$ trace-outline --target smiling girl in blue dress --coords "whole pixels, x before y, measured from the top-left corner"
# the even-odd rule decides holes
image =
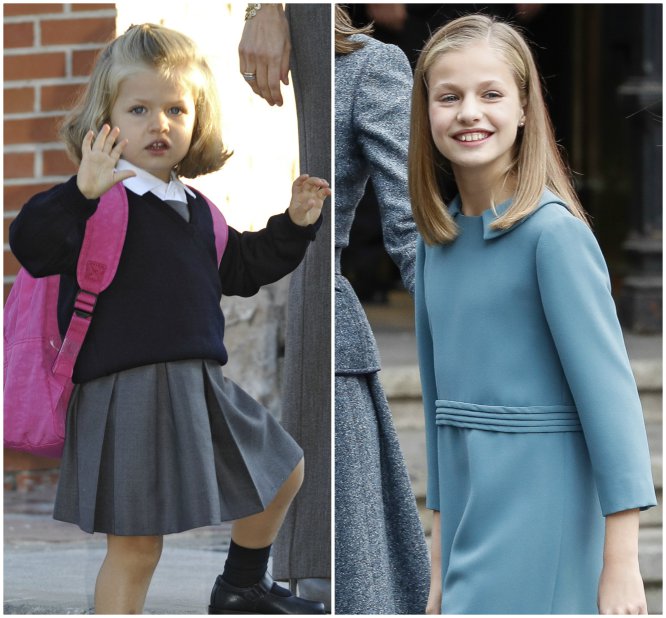
[[[409,169],[413,214],[422,237],[417,255],[416,322],[425,413],[428,465],[427,506],[434,510],[432,546],[433,565],[428,613],[463,614],[648,613],[638,562],[638,514],[656,503],[641,407],[611,296],[606,266],[558,151],[540,88],[540,79],[528,46],[515,29],[484,16],[472,15],[456,19],[435,33],[420,55],[414,82]]]

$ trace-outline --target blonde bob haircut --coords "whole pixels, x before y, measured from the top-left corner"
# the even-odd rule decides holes
[[[123,35],[110,43],[100,52],[86,89],[82,94],[75,108],[64,120],[60,130],[60,135],[66,146],[70,157],[79,165],[82,155],[81,148],[84,137],[91,128],[96,134],[104,123],[110,123],[111,111],[117,98],[122,81],[131,75],[144,70],[156,70],[165,78],[191,89],[195,105],[195,120],[190,148],[186,156],[173,170],[180,176],[194,178],[220,169],[231,154],[224,147],[221,136],[220,106],[213,76],[208,64],[190,38],[176,31],[154,24],[132,25]]]
[[[516,188],[512,205],[491,224],[494,229],[508,229],[535,210],[545,186],[564,201],[573,215],[587,223],[587,217],[575,193],[568,170],[559,151],[543,97],[538,73],[531,51],[521,34],[511,26],[484,15],[473,14],[453,20],[434,33],[422,51],[415,70],[411,112],[411,128],[409,150],[409,190],[415,222],[426,244],[452,243],[458,233],[457,227],[446,206],[442,192],[442,187],[453,178],[449,163],[436,148],[431,133],[429,117],[428,71],[444,53],[460,50],[480,42],[487,42],[509,66],[517,84],[525,110],[525,125],[519,130],[514,147],[513,159],[505,173],[504,182],[511,180]]]

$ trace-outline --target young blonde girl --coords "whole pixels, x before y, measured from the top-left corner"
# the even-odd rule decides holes
[[[532,55],[522,36],[510,26],[479,14],[456,19],[435,33],[422,52],[416,69],[412,105],[409,181],[414,217],[422,237],[417,253],[416,322],[425,411],[428,466],[427,506],[433,510],[432,573],[428,613],[462,614],[647,613],[637,554],[638,511],[656,504],[642,412],[612,300],[606,266],[557,150]]]
[[[270,548],[288,507],[303,480],[302,450],[260,404],[221,374],[227,355],[222,339],[224,320],[219,304],[221,294],[253,295],[261,286],[281,278],[298,265],[315,233],[323,200],[331,193],[325,180],[300,176],[294,183],[288,212],[272,217],[264,231],[242,234],[230,228],[226,249],[218,269],[211,213],[201,195],[182,184],[178,176],[194,177],[219,169],[229,156],[220,138],[219,107],[210,68],[191,40],[178,32],[146,23],[131,28],[102,51],[81,102],[64,124],[61,135],[80,169],[69,181],[33,197],[24,207],[9,231],[12,250],[33,277],[60,274],[59,320],[61,332],[66,329],[77,289],[75,271],[87,219],[95,213],[100,197],[119,182],[124,182],[129,204],[129,223],[117,273],[111,286],[99,298],[90,331],[77,360],[54,517],[80,526],[84,531],[107,533],[108,551],[96,581],[95,613],[140,613],[161,552],[163,535],[233,519],[232,540],[224,572],[213,585],[209,613],[323,613],[323,604],[306,602],[274,584],[266,570]]]

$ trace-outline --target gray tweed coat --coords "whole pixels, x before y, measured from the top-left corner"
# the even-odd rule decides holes
[[[273,574],[277,579],[330,578],[331,566],[331,262],[332,217],[330,200],[326,200],[323,210],[323,223],[299,268],[292,274],[288,303],[285,357],[285,376],[282,403],[282,424],[304,450],[305,476],[303,485],[291,506],[273,549]],[[331,180],[332,176],[331,161],[331,8],[329,4],[286,4],[292,42],[291,66],[297,109],[301,172]]]
[[[429,579],[429,564],[427,550],[413,494],[386,399],[377,376],[380,366],[375,339],[360,303],[348,281],[340,274],[340,253],[347,244],[355,212],[368,180],[372,180],[379,204],[386,249],[400,269],[405,286],[413,292],[417,232],[411,214],[407,185],[407,153],[412,76],[405,55],[396,47],[359,35],[365,46],[349,54],[335,57],[335,250],[336,262],[335,285],[335,413],[335,472],[336,612],[340,614],[417,614],[425,611]]]

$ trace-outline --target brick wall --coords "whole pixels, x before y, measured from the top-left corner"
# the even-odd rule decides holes
[[[7,228],[28,197],[69,177],[75,170],[57,136],[57,127],[65,111],[70,108],[77,91],[85,84],[97,53],[115,34],[116,4],[4,4],[4,234],[4,296],[5,300],[18,269],[18,263],[7,248]],[[54,462],[5,451],[5,470],[53,467]]]

